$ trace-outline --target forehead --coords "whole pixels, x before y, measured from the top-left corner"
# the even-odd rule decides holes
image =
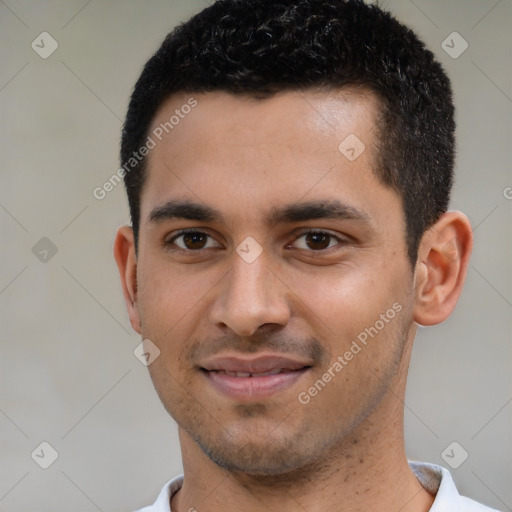
[[[376,125],[378,102],[372,93],[348,89],[341,91],[286,91],[265,99],[260,99],[220,92],[193,94],[180,93],[168,99],[158,111],[148,133],[155,141],[155,146],[148,155],[147,176],[141,200],[141,219],[145,218],[155,206],[177,196],[210,205],[218,210],[227,210],[245,204],[244,216],[250,210],[252,215],[259,209],[268,211],[268,207],[298,201],[302,198],[340,200],[355,206],[367,196],[369,187],[382,187],[374,172],[378,135]]]
[[[268,142],[271,137],[275,145],[279,145],[284,148],[300,140],[303,144],[314,135],[329,135],[341,138],[349,134],[349,130],[358,131],[367,138],[372,134],[379,107],[379,103],[376,95],[367,89],[351,88],[321,91],[312,89],[292,91],[283,91],[264,99],[260,99],[247,95],[236,95],[222,91],[196,94],[190,93],[179,93],[168,98],[159,108],[150,128],[150,132],[160,131],[165,143],[158,146],[179,145],[186,139],[188,144],[193,144],[190,134],[202,144],[206,142],[227,144],[244,142],[248,145]]]

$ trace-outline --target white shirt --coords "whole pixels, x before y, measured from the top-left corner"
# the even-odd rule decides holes
[[[497,512],[497,511],[459,494],[448,470],[440,466],[421,462],[409,461],[411,469],[423,487],[436,497],[429,512]],[[143,508],[136,512],[172,512],[170,505],[171,498],[183,486],[183,474],[174,478],[165,484],[154,504]]]

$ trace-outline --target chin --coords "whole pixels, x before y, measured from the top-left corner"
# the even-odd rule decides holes
[[[304,457],[303,454],[292,453],[288,450],[277,450],[268,445],[264,451],[259,445],[252,446],[246,444],[243,448],[239,447],[211,447],[200,446],[204,453],[215,463],[219,466],[231,472],[239,472],[250,475],[259,476],[272,476],[281,475],[296,471],[301,468],[309,462],[309,457]]]
[[[272,438],[272,432],[267,430],[258,443],[254,441],[254,437],[249,434],[238,440],[231,438],[227,435],[215,438],[199,436],[195,433],[193,438],[204,454],[213,462],[219,466],[231,472],[239,472],[247,475],[258,476],[276,476],[299,472],[315,464],[326,446],[317,446],[319,439],[316,435],[312,439],[302,435],[295,435],[291,434],[287,437],[282,439]]]

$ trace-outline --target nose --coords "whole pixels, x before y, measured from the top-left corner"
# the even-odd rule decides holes
[[[284,283],[280,280],[275,271],[270,268],[267,259],[262,255],[255,261],[248,263],[236,254],[233,255],[233,266],[231,270],[222,281],[210,313],[210,321],[220,327],[228,327],[240,336],[251,336],[264,324],[286,325],[290,317],[290,310],[287,298],[290,292]]]

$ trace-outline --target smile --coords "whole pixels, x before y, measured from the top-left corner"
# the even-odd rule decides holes
[[[238,357],[223,357],[215,358],[202,364],[201,369],[202,373],[207,380],[208,385],[225,396],[235,400],[244,402],[264,399],[290,388],[311,368],[311,362],[296,360],[279,355],[267,355],[249,359]]]
[[[282,373],[287,373],[296,370],[284,369],[276,369],[265,372],[258,373],[242,372],[229,371],[219,370],[212,370],[219,374],[223,374],[227,375],[231,377],[254,377],[256,378],[271,375],[276,375]]]

